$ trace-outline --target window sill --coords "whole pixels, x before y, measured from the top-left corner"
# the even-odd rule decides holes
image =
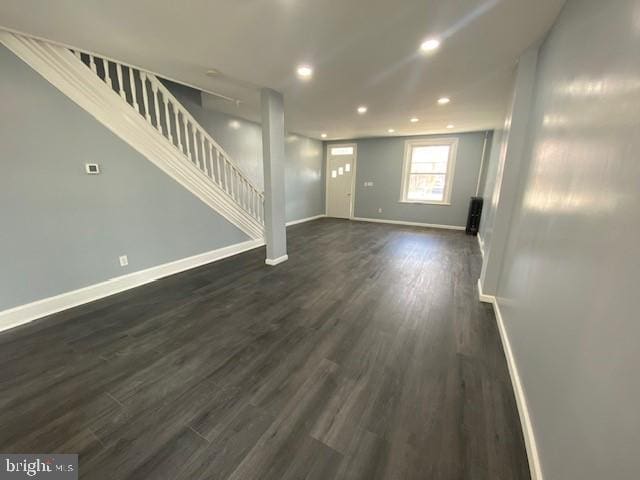
[[[410,204],[427,205],[449,206],[452,204],[449,202],[424,201],[417,201],[403,200],[399,200],[398,203]]]

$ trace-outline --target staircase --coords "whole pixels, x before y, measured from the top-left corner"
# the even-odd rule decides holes
[[[221,215],[254,239],[264,239],[264,195],[260,190],[169,91],[153,74],[119,62],[5,31],[0,31],[0,41],[47,80],[126,142]]]

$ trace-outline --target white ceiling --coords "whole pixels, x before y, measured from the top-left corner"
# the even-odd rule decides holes
[[[259,118],[259,87],[268,86],[284,93],[287,129],[317,138],[326,131],[329,139],[384,135],[393,127],[398,135],[443,132],[451,122],[457,131],[488,129],[501,126],[517,57],[525,48],[542,37],[553,22],[565,0],[194,0],[187,2],[171,0],[57,0],[1,0],[0,5],[0,25],[130,63],[193,86],[241,100],[240,106],[226,100],[207,98],[207,104],[247,119]],[[417,52],[422,39],[434,36],[442,39],[442,47],[431,56]],[[315,71],[311,81],[299,81],[294,70],[299,63],[310,63]],[[439,107],[435,101],[441,96],[451,96],[451,104]],[[369,107],[367,115],[358,115],[355,108],[362,103]],[[222,73],[214,79],[204,74],[211,67]],[[410,116],[420,117],[420,122],[409,123]]]

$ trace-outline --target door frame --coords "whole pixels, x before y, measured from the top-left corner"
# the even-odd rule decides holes
[[[330,168],[329,167],[329,159],[331,148],[336,147],[353,147],[353,161],[352,178],[350,191],[351,195],[351,200],[349,214],[349,218],[351,221],[354,217],[355,205],[355,192],[357,164],[357,143],[326,143],[325,166],[325,215],[328,216],[328,193]]]

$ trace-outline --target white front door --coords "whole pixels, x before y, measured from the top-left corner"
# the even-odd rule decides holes
[[[353,189],[353,183],[356,155],[356,149],[354,144],[348,145],[329,145],[327,155],[327,216],[341,218],[350,218],[352,213]]]

